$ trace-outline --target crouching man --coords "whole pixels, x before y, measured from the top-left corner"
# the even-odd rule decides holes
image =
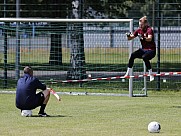
[[[21,110],[21,115],[24,116],[31,116],[31,110],[32,110],[40,106],[40,109],[38,115],[42,117],[46,117],[49,116],[45,111],[46,106],[49,100],[50,95],[50,91],[51,90],[47,89],[46,85],[42,84],[38,79],[33,76],[33,70],[30,66],[26,66],[24,69],[24,76],[19,79],[17,83],[16,98],[16,107]],[[37,89],[41,89],[42,91],[38,93],[36,93]]]

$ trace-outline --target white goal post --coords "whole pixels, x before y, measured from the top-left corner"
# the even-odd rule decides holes
[[[54,22],[61,23],[59,22],[68,23],[79,23],[83,22],[88,23],[114,23],[125,22],[129,23],[129,31],[132,32],[133,32],[133,19],[62,19],[46,18],[0,18],[0,22]],[[127,96],[132,97],[134,96],[133,91],[133,79],[132,76],[129,80],[129,95]],[[130,41],[129,42],[129,54],[128,58],[130,56],[133,51],[133,40],[132,40]],[[16,75],[20,74],[19,73],[19,69],[18,68],[20,67],[16,66],[17,70],[16,68]],[[133,71],[131,71],[131,75],[130,76],[134,75],[133,74]],[[20,63],[16,63],[17,66]],[[146,84],[144,88],[145,90],[146,88]],[[18,31],[18,26],[17,29]],[[144,82],[146,82],[145,80]]]

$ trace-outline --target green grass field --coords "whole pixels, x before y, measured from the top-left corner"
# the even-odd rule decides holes
[[[15,94],[0,94],[0,135],[5,136],[20,136],[24,135],[29,136],[70,136],[157,136],[155,135],[164,136],[179,136],[181,133],[181,120],[180,116],[181,110],[181,92],[161,92],[148,92],[148,97],[134,97],[132,98],[128,97],[106,96],[78,96],[62,95],[62,101],[58,102],[52,95],[46,110],[48,114],[52,115],[52,117],[37,117],[38,109],[33,110],[33,117],[21,117],[20,112],[15,106]],[[156,121],[160,122],[161,126],[161,132],[158,134],[152,134],[147,131],[147,124],[152,121]]]
[[[127,64],[129,57],[129,53],[128,48],[86,48],[84,49],[85,55],[85,59],[86,63],[95,64],[119,64],[123,63]],[[47,63],[49,62],[50,52],[48,49],[30,49],[21,47],[20,52],[21,63]],[[167,62],[174,63],[180,63],[180,61],[181,53],[180,55],[181,49],[179,48],[176,48],[172,49],[161,49],[160,54],[160,58],[162,63],[169,63]],[[68,48],[62,48],[62,62],[65,63],[69,63],[70,61],[70,49]],[[8,63],[15,63],[15,60],[16,54],[14,49],[9,49],[8,52],[7,57],[8,55]],[[156,56],[153,60],[152,58],[152,63],[156,63],[157,62],[157,58]],[[3,52],[0,52],[0,57],[3,58]],[[3,63],[3,59],[0,59],[0,63]],[[136,47],[135,51],[137,49]]]

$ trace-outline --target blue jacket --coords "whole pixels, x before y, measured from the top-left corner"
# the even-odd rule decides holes
[[[16,97],[16,107],[20,109],[24,109],[30,105],[32,105],[33,101],[35,100],[36,90],[39,89],[44,90],[46,89],[46,85],[42,84],[38,79],[34,77],[29,75],[30,74],[24,74],[24,76],[18,80],[17,84]]]

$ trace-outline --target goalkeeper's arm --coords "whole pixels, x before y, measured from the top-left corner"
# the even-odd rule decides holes
[[[139,33],[138,35],[139,39],[144,41],[151,42],[152,40],[152,35],[148,35],[148,37],[142,37]]]
[[[148,37],[145,37],[145,41],[150,42],[152,41],[152,37],[154,37],[152,35],[148,35]]]
[[[127,39],[130,40],[134,39],[136,37],[130,32],[128,33],[126,33]]]

